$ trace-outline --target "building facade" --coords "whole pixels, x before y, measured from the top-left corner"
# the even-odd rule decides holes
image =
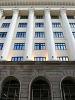
[[[59,1],[51,0],[21,0],[0,0],[0,99],[3,100],[75,100],[75,67],[75,54],[74,56],[75,48],[75,1],[73,0],[62,0],[64,1],[58,0]]]

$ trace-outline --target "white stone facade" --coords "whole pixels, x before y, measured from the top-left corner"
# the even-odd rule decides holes
[[[30,1],[26,1],[22,0],[22,2],[19,1],[21,0],[16,0],[16,4],[24,2],[25,4],[24,6],[20,4],[20,6],[18,5],[15,6],[15,1],[13,1],[11,0],[9,4],[9,1],[3,1],[5,0],[1,1],[0,0],[0,5],[2,5],[0,11],[0,43],[4,44],[3,45],[2,49],[0,50],[0,54],[1,60],[6,61],[11,61],[13,56],[14,57],[22,57],[22,59],[21,61],[27,61],[25,60],[36,61],[44,61],[43,58],[45,58],[45,61],[67,61],[75,61],[75,57],[74,53],[75,49],[75,11],[74,5],[71,4],[74,3],[74,0],[68,2],[63,0],[64,3],[63,2],[63,7],[59,4],[63,1],[59,0],[58,2],[54,1],[55,2],[55,5],[50,6],[50,4],[48,6],[47,4],[43,5],[44,2],[45,4],[45,0],[42,0],[41,2],[38,0],[36,2],[33,0],[32,1],[32,6]],[[27,35],[26,36],[25,38],[21,36],[19,37],[16,36],[17,32],[23,32]],[[18,43],[22,43],[25,45],[24,48],[25,49],[20,50],[20,44]],[[2,37],[3,32],[7,32],[6,36],[4,37]],[[16,46],[17,49],[14,49],[15,42],[16,44],[17,42],[19,46]],[[19,27],[19,24],[26,24],[28,25],[24,26]],[[6,24],[10,24],[8,28]],[[54,2],[52,1],[48,1],[49,3]],[[9,17],[12,16],[12,18],[7,18],[5,17]],[[57,2],[59,5],[59,6],[56,4]],[[1,26],[3,25],[3,22],[5,26]],[[67,4],[65,5],[64,5],[65,2]],[[35,46],[35,45],[39,45],[39,46]],[[44,45],[45,46],[40,46],[42,45]],[[42,25],[42,26],[40,25],[41,23]],[[21,46],[22,48],[24,47],[22,46]],[[8,2],[8,7],[7,5]],[[69,7],[68,5],[69,2]],[[23,17],[25,18],[20,18]],[[59,1],[60,3],[58,3]],[[6,7],[5,5],[6,3]],[[19,58],[20,60],[21,58]],[[19,60],[15,60],[17,61]],[[39,25],[36,25],[37,24]],[[45,35],[42,35],[43,34]]]

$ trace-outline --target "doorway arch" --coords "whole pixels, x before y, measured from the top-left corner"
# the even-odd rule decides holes
[[[5,79],[2,84],[1,98],[1,100],[19,100],[19,97],[20,85],[19,81],[13,76],[9,76],[6,78]]]
[[[43,77],[39,77],[35,78],[31,85],[30,98],[30,100],[51,100],[51,95],[50,86],[47,80]]]
[[[75,100],[75,79],[72,77],[67,77],[63,79],[61,83],[62,94],[63,100]]]

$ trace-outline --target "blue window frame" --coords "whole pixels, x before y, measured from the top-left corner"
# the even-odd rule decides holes
[[[71,28],[75,28],[75,23],[69,23],[71,27]]]
[[[57,22],[59,23],[52,23],[52,27],[56,28],[56,27],[60,28],[61,27],[61,23]]]
[[[27,27],[27,23],[19,23],[18,27],[23,28]]]
[[[54,38],[64,38],[63,32],[53,32],[54,36]]]
[[[37,50],[45,50],[46,48],[45,43],[35,43],[34,49]]]
[[[34,57],[34,61],[46,61],[46,57]]]
[[[24,50],[25,48],[25,43],[15,43],[14,46],[14,50]]]
[[[74,37],[75,39],[75,32],[72,32]]]
[[[55,49],[58,50],[66,50],[66,44],[64,43],[55,43]]]
[[[0,32],[0,38],[5,38],[7,34],[7,32]]]
[[[11,23],[3,23],[1,27],[4,28],[9,28],[10,24]]]
[[[16,38],[26,38],[26,32],[17,32],[16,34]]]
[[[3,46],[4,43],[0,43],[0,50],[2,50]]]
[[[45,33],[43,32],[35,32],[35,38],[45,38]]]
[[[37,28],[38,27],[44,27],[44,23],[35,23],[35,27]]]
[[[69,57],[67,56],[60,56],[56,58],[60,61],[69,61]]]
[[[13,57],[12,56],[11,61],[23,61],[23,56],[15,56],[17,57]]]

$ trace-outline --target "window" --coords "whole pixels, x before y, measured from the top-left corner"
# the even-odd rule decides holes
[[[60,61],[69,61],[69,60],[68,56],[61,56],[56,58]]]
[[[16,37],[17,38],[26,38],[26,32],[17,32]]]
[[[75,39],[75,32],[72,32],[74,37]]]
[[[36,19],[43,19],[43,15],[36,15]]]
[[[1,96],[0,100],[19,100],[19,97],[20,85],[19,81],[14,77],[12,76],[10,76],[6,78],[3,82],[2,87]]]
[[[9,28],[10,24],[11,23],[3,23],[1,27],[4,28]]]
[[[0,50],[2,50],[4,43],[0,43]]]
[[[59,19],[59,16],[53,16],[52,14],[51,18],[54,19]]]
[[[61,85],[62,92],[63,100],[75,100],[75,79],[72,77],[68,77],[70,76],[66,77],[66,78],[62,80]]]
[[[63,32],[53,32],[54,36],[54,38],[63,38],[64,37]]]
[[[45,38],[45,33],[43,32],[35,32],[35,38]]]
[[[23,56],[15,56],[17,57],[12,57],[11,61],[23,61]]]
[[[34,57],[34,61],[46,61],[46,57]]]
[[[70,16],[67,16],[68,19],[74,19],[74,16],[68,15]]]
[[[0,38],[5,38],[7,34],[7,32],[0,32]]]
[[[37,50],[45,50],[46,48],[45,43],[35,43],[34,49]]]
[[[20,16],[20,19],[28,19],[28,16]]]
[[[44,23],[35,23],[35,27],[44,27]]]
[[[31,93],[30,100],[51,100],[51,97],[50,86],[46,80],[42,77],[40,77],[36,78],[32,83],[31,88],[31,92],[30,95]]]
[[[71,28],[75,28],[75,23],[69,23],[71,27]]]
[[[55,43],[55,49],[58,50],[66,50],[66,44],[64,43]]]
[[[25,43],[15,43],[14,46],[14,50],[24,50],[25,48]]]
[[[12,19],[12,16],[5,16],[5,19]]]
[[[19,23],[18,27],[23,27],[21,28],[25,27],[23,28],[27,27],[27,23]]]
[[[52,27],[59,27],[60,28],[61,27],[61,23],[52,23]]]

